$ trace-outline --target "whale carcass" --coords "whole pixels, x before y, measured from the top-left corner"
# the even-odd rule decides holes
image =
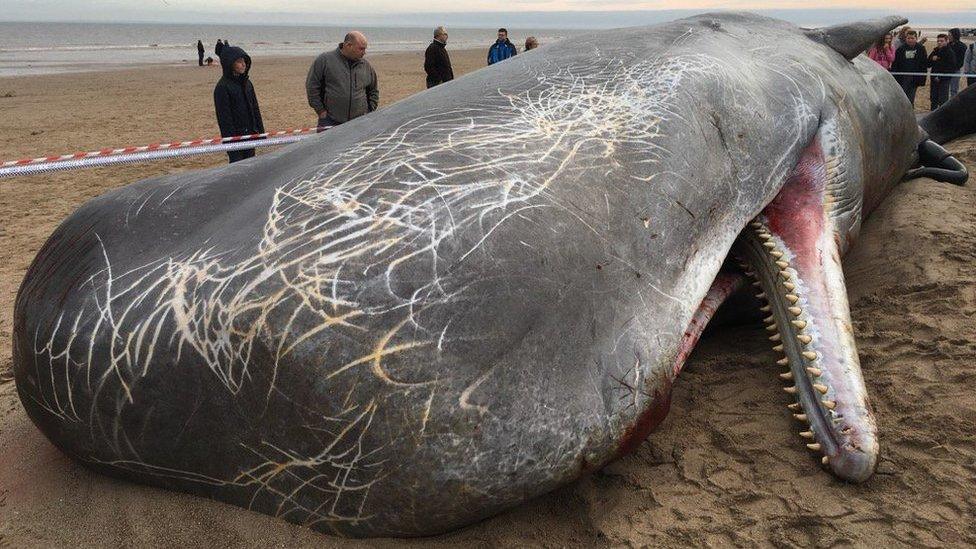
[[[562,485],[636,448],[667,412],[671,386],[711,314],[751,276],[803,436],[817,460],[842,479],[861,481],[872,475],[879,444],[858,362],[840,263],[865,217],[910,170],[924,176],[920,150],[945,163],[914,119],[911,106],[889,74],[858,53],[899,22],[899,18],[810,30],[756,15],[705,14],[655,27],[598,33],[546,46],[424,92],[288,148],[230,166],[142,181],[94,199],[63,222],[39,253],[20,288],[15,308],[14,365],[18,391],[31,419],[63,452],[106,474],[210,497],[344,536],[409,536],[433,534],[465,525]]]

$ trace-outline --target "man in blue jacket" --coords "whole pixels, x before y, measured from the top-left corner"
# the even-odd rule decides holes
[[[504,28],[498,29],[496,42],[491,46],[488,52],[487,61],[488,65],[490,65],[517,55],[517,50],[514,44],[511,43],[508,38],[508,31]]]
[[[248,77],[252,59],[240,47],[226,46],[221,49],[220,58],[223,75],[216,85],[214,91],[214,103],[221,136],[226,137],[264,133],[264,127],[254,88]],[[230,163],[253,157],[255,153],[253,148],[244,150],[227,152]]]

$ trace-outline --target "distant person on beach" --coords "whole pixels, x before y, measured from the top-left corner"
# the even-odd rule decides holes
[[[215,45],[214,50],[215,54],[219,60],[223,47],[224,47],[224,43],[219,39],[218,39]]]
[[[920,73],[911,75],[894,75],[913,106],[917,88],[924,85],[928,66],[927,53],[925,47],[917,41],[917,32],[909,29],[904,36],[905,43],[896,50],[895,58],[890,69],[895,73]]]
[[[967,48],[965,44],[961,42],[961,32],[959,28],[952,28],[949,32],[949,46],[952,50],[955,57],[956,67],[953,73],[960,73],[964,64]],[[950,77],[949,84],[949,94],[949,99],[958,93],[961,76]]]
[[[204,59],[205,49],[203,44],[201,40],[198,40],[197,46],[198,56],[198,65],[203,67],[204,63]]]
[[[967,75],[965,83],[967,87],[976,84],[976,43],[971,43],[966,48],[962,72]]]
[[[887,33],[881,38],[874,43],[868,51],[868,57],[870,58],[887,70],[890,70],[895,56],[895,49],[892,45],[892,35]]]
[[[254,88],[248,77],[251,66],[251,59],[244,50],[238,47],[225,46],[221,49],[220,60],[223,71],[223,75],[216,85],[214,91],[214,103],[221,136],[226,137],[264,133],[264,127]],[[253,157],[255,153],[254,148],[227,152],[230,163]]]
[[[375,71],[364,57],[367,47],[366,37],[360,32],[352,31],[347,33],[342,43],[334,50],[320,54],[315,60],[310,68],[306,81],[306,90],[308,103],[317,114],[319,127],[338,125],[373,111],[377,109],[379,98],[378,81]]]
[[[524,47],[524,51],[528,51],[537,48],[539,45],[537,39],[533,36],[531,36],[526,39]]]
[[[949,44],[949,35],[940,33],[937,37],[937,45],[928,58],[928,64],[932,71],[930,78],[930,110],[935,110],[949,99],[949,85],[952,77],[942,75],[955,72],[956,62],[955,55]]]
[[[438,26],[434,31],[432,43],[427,48],[425,52],[425,58],[424,69],[426,73],[426,85],[428,89],[439,84],[452,80],[454,79],[453,71],[449,55],[446,49],[446,45],[448,38],[448,34],[446,30],[443,26]]]
[[[490,65],[517,55],[517,50],[515,46],[508,38],[508,31],[504,27],[497,30],[497,37],[496,41],[489,49],[486,62]]]

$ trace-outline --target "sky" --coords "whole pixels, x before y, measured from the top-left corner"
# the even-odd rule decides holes
[[[917,0],[727,0],[668,0],[650,1],[628,0],[453,0],[357,0],[353,3],[313,2],[306,0],[123,0],[3,0],[0,21],[63,21],[211,23],[215,22],[269,24],[317,24],[374,23],[380,25],[405,26],[415,20],[427,23],[430,18],[417,17],[424,14],[435,15],[454,25],[494,26],[495,20],[489,14],[506,15],[501,19],[553,24],[545,26],[567,26],[563,22],[586,27],[625,26],[636,23],[629,19],[629,14],[660,14],[659,10],[673,10],[678,17],[709,10],[759,10],[797,22],[807,12],[834,13],[826,19],[849,20],[855,17],[897,13],[925,13],[967,12],[964,17],[950,16],[947,20],[976,24],[976,0],[940,0],[923,4]],[[797,17],[783,17],[788,10],[796,10]],[[583,14],[578,12],[599,12],[603,15]]]

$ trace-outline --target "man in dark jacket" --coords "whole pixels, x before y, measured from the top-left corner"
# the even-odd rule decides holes
[[[949,44],[949,38],[947,34],[939,34],[937,38],[937,45],[928,58],[928,63],[932,70],[930,77],[930,107],[933,111],[946,102],[949,97],[949,87],[951,76],[936,76],[957,72],[955,55]]]
[[[961,32],[959,28],[954,28],[949,31],[950,40],[949,45],[953,51],[956,61],[956,69],[952,72],[959,73],[963,66],[967,49],[966,45],[961,40]],[[949,96],[950,98],[957,94],[959,90],[960,81],[961,77],[958,76],[950,78],[949,87]]]
[[[898,48],[890,71],[894,73],[904,72],[917,73],[925,73],[928,67],[927,54],[925,47],[917,42],[917,31],[911,30],[905,34],[905,43]],[[895,75],[896,78],[913,106],[917,87],[925,85],[925,75]]]
[[[454,76],[448,52],[446,50],[446,43],[449,35],[443,26],[439,26],[434,31],[433,42],[426,48],[424,68],[426,73],[426,84],[427,88],[452,80]]]
[[[496,42],[491,46],[488,52],[487,60],[488,66],[517,55],[517,50],[515,46],[508,38],[508,31],[504,28],[498,29]]]
[[[254,88],[248,77],[252,59],[240,47],[226,46],[221,49],[220,60],[223,71],[223,75],[216,85],[214,91],[214,103],[221,136],[226,137],[264,133],[264,127]],[[227,152],[231,163],[253,157],[255,153],[253,148],[244,150]]]
[[[215,45],[214,51],[219,60],[222,49],[224,46],[223,42],[219,39],[218,39]]]
[[[348,33],[337,49],[319,55],[311,66],[306,79],[306,90],[308,103],[317,114],[319,127],[341,124],[375,110],[378,106],[379,94],[377,77],[375,71],[364,57],[367,47],[366,37],[361,32],[353,31]]]
[[[201,40],[198,40],[197,46],[198,56],[198,65],[203,66],[204,57],[205,49],[203,45]]]

